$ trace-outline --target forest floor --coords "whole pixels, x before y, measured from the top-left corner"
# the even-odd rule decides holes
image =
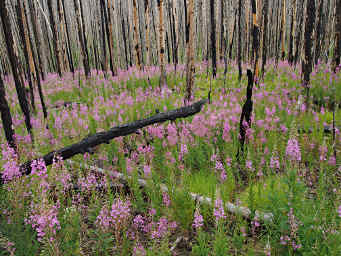
[[[11,108],[18,145],[18,155],[8,148],[2,132],[0,137],[1,149],[0,169],[8,181],[0,190],[0,255],[341,255],[341,134],[341,75],[332,74],[328,65],[318,65],[312,73],[309,105],[305,104],[306,91],[301,87],[300,68],[293,69],[285,62],[280,62],[277,67],[270,61],[264,78],[253,88],[253,106],[252,125],[247,131],[245,155],[237,159],[239,144],[239,123],[242,107],[246,97],[246,76],[239,83],[237,67],[231,64],[225,78],[223,71],[223,63],[219,65],[217,79],[211,80],[205,63],[197,63],[193,100],[206,98],[212,86],[212,102],[204,106],[201,112],[191,117],[149,126],[132,135],[116,138],[109,143],[97,146],[92,154],[76,155],[71,161],[59,159],[47,169],[42,161],[34,162],[30,176],[18,177],[18,166],[28,160],[40,157],[49,152],[77,142],[89,135],[120,125],[183,106],[186,80],[184,66],[179,65],[175,74],[173,66],[167,66],[167,85],[159,87],[158,67],[145,67],[144,72],[132,68],[127,71],[119,71],[118,76],[105,79],[102,72],[92,71],[92,78],[86,81],[82,70],[73,75],[67,72],[61,80],[57,74],[49,74],[43,85],[48,108],[48,120],[44,120],[37,93],[36,112],[32,118],[35,140],[32,144],[25,128],[11,77],[5,78],[7,97]],[[225,206],[228,202],[250,209],[248,217],[233,213]],[[210,198],[211,204],[204,200],[193,200],[193,193]],[[114,178],[116,173],[123,173],[126,183]],[[270,213],[272,217],[266,220],[259,213]],[[146,185],[142,186],[138,179],[144,179]],[[336,127],[333,139],[333,119]]]

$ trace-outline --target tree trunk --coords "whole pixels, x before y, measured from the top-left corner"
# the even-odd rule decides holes
[[[268,0],[264,0],[263,5],[263,31],[262,50],[262,68],[261,70],[262,76],[264,75],[265,67],[267,59],[267,50],[269,46],[267,43],[268,22],[268,12],[269,4]]]
[[[215,15],[214,0],[210,0],[210,12],[211,30],[211,38],[210,36],[211,41],[212,59],[212,70],[213,78],[215,78],[217,73],[216,46],[216,30],[215,19]]]
[[[33,138],[31,121],[28,102],[27,101],[24,86],[20,78],[20,74],[19,69],[21,65],[19,61],[17,47],[13,35],[11,27],[10,19],[6,2],[8,1],[4,0],[0,2],[0,14],[5,37],[6,45],[9,59],[11,64],[12,72],[19,101],[19,104],[23,113],[25,117],[25,122],[27,130],[31,136],[33,142]]]
[[[189,34],[187,38],[186,36],[187,42],[187,51],[186,80],[186,90],[185,103],[187,103],[191,100],[193,84],[194,84],[194,71],[195,73],[194,66],[194,44],[193,46],[194,38],[194,0],[188,0],[188,17],[187,22],[188,32]]]
[[[340,69],[339,64],[340,66],[341,50],[341,0],[336,0],[336,12],[335,31],[335,44],[334,55],[332,63],[332,69],[334,73],[338,71]]]
[[[133,0],[133,22],[134,36],[134,40],[135,46],[134,44],[135,55],[136,65],[139,70],[140,70],[144,67],[142,67],[141,58],[141,53],[140,48],[141,50],[141,46],[139,43],[139,27],[138,15],[137,4],[136,0]]]
[[[75,73],[74,63],[73,58],[72,51],[72,47],[70,39],[70,35],[69,26],[66,18],[65,5],[65,0],[62,0],[62,4],[64,16],[65,26],[66,30],[67,44],[67,52],[69,64],[70,69],[73,74]]]
[[[150,16],[149,5],[149,0],[144,0],[144,4],[145,10],[144,9],[145,27],[145,32],[146,50],[146,65],[149,66],[151,65],[150,45],[150,37],[149,39],[150,33],[150,19],[149,14]]]
[[[257,9],[256,2],[255,0],[251,0],[252,11],[253,21],[253,32],[252,30],[253,36],[253,50],[254,68],[253,77],[256,82],[258,81],[258,75],[259,69],[258,65],[259,53],[259,26],[257,22]]]
[[[307,0],[306,9],[305,25],[304,42],[304,56],[302,61],[303,85],[306,90],[306,102],[307,108],[308,110],[309,96],[309,91],[310,75],[312,71],[313,60],[312,57],[312,45],[313,47],[312,40],[312,35],[314,26],[315,18],[315,0]]]
[[[106,33],[105,24],[107,24],[106,19],[107,21],[106,15],[105,2],[104,0],[100,0],[101,12],[101,23],[102,41],[102,46],[103,56],[102,65],[102,69],[104,72],[106,74],[108,70],[108,60],[106,42]]]
[[[159,86],[160,88],[164,85],[166,84],[166,75],[164,59],[165,46],[164,37],[164,32],[163,13],[163,0],[157,0],[158,7],[159,11],[159,39],[160,51],[159,55],[160,59],[160,69],[161,73],[160,77]]]
[[[110,68],[113,76],[116,76],[117,74],[117,68],[115,64],[114,53],[114,46],[112,28],[112,21],[113,19],[111,14],[112,6],[112,0],[108,0],[107,13],[107,20],[106,24],[107,28],[107,37],[109,46],[110,64]]]
[[[83,29],[81,14],[80,9],[79,0],[74,0],[74,4],[76,16],[77,23],[78,29],[78,34],[81,47],[81,54],[83,59],[83,63],[85,72],[86,78],[89,78],[91,74],[90,73],[89,61],[85,44],[85,40],[84,36]]]
[[[240,82],[241,81],[242,75],[241,56],[242,47],[241,42],[241,16],[242,4],[242,0],[239,0],[238,3],[238,44],[237,57],[239,74],[238,78]]]
[[[2,77],[2,75],[0,72],[0,107],[1,117],[6,139],[10,147],[12,147],[15,151],[16,149],[16,145],[14,136],[15,132],[12,127],[12,118],[7,100],[6,101],[6,96],[4,84]]]
[[[47,0],[48,7],[50,16],[50,23],[52,27],[53,37],[54,40],[53,41],[55,53],[57,64],[57,71],[60,77],[62,77],[62,74],[64,70],[63,67],[63,61],[60,44],[58,30],[58,28],[54,14],[54,10],[52,4],[52,0]]]
[[[282,14],[281,31],[281,57],[283,61],[285,58],[285,46],[286,28],[286,0],[283,0],[282,10]]]
[[[296,25],[296,0],[292,0],[291,12],[291,16],[290,33],[289,43],[288,60],[291,65],[292,65],[294,60],[294,51],[293,47],[294,45],[294,41]]]
[[[36,112],[34,93],[34,86],[35,88],[37,83],[36,74],[31,46],[30,41],[28,27],[27,20],[25,16],[25,12],[26,6],[20,1],[18,1],[16,6],[17,10],[17,15],[19,27],[19,30],[23,47],[25,57],[27,65],[29,85],[30,91],[30,100],[33,111]]]

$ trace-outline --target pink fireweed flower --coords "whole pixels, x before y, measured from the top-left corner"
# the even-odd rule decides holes
[[[150,177],[151,173],[151,167],[148,165],[144,165],[144,173],[145,177]]]
[[[338,214],[341,219],[341,204],[338,209]]]
[[[289,139],[287,144],[286,151],[286,156],[292,161],[301,161],[301,153],[300,148],[298,142],[295,138],[290,138],[292,139]]]
[[[270,160],[270,168],[273,169],[280,169],[280,165],[279,158],[275,155],[273,155]]]
[[[227,179],[227,175],[225,171],[222,171],[220,177],[221,181],[223,182]]]
[[[222,219],[226,219],[226,217],[223,205],[223,201],[220,199],[216,199],[215,202],[214,216],[215,216],[217,222]]]
[[[14,149],[10,147],[6,144],[2,144],[2,160],[4,160],[3,168],[2,177],[5,183],[9,182],[15,178],[21,176],[20,170],[19,167],[17,160],[17,155],[14,150]]]
[[[167,137],[168,142],[170,146],[176,145],[177,141],[177,130],[175,126],[176,125],[171,124],[170,123],[167,127],[168,136]]]
[[[169,207],[171,203],[171,201],[168,194],[165,192],[163,194],[163,204],[167,207]]]
[[[192,226],[196,229],[198,229],[203,226],[203,224],[204,220],[202,215],[200,213],[198,208],[197,208],[194,215],[194,220]]]

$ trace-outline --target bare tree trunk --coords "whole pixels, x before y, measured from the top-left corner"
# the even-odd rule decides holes
[[[110,64],[110,68],[113,76],[116,76],[117,74],[117,69],[115,64],[114,53],[113,32],[112,34],[112,17],[111,13],[112,5],[112,0],[108,0],[108,4],[107,9],[108,7],[107,14],[107,34],[109,46]]]
[[[163,0],[157,0],[158,7],[159,11],[159,37],[160,51],[159,55],[160,59],[160,70],[161,72],[159,84],[160,88],[164,85],[166,84],[166,75],[164,59],[165,46],[164,43],[164,32],[163,13]]]
[[[213,78],[215,78],[217,73],[217,67],[216,48],[216,30],[215,19],[215,15],[214,0],[210,0],[210,12],[211,30],[211,35],[210,33],[212,56],[212,70]]]
[[[103,56],[102,65],[102,69],[104,72],[106,74],[108,70],[108,60],[106,44],[106,33],[105,24],[107,24],[106,20],[105,1],[103,0],[100,1],[101,11],[101,22],[102,30],[101,28],[102,34],[102,46]]]
[[[50,23],[52,27],[53,36],[54,40],[53,41],[55,53],[57,64],[57,71],[60,77],[62,77],[62,74],[64,70],[63,67],[63,60],[61,52],[60,43],[58,32],[58,29],[56,21],[54,14],[53,6],[52,0],[47,0],[48,7],[50,16]]]
[[[322,32],[322,28],[323,10],[324,0],[319,0],[318,5],[318,11],[316,25],[316,29],[315,38],[316,36],[315,43],[315,65],[317,65],[320,57],[321,49],[321,41],[322,35],[324,32],[323,30]]]
[[[150,16],[149,5],[149,0],[144,0],[144,4],[145,10],[144,9],[145,27],[145,32],[146,50],[146,65],[149,66],[151,65],[150,45],[150,19],[149,14]]]
[[[253,71],[254,76],[253,78],[257,83],[258,79],[258,75],[259,69],[258,65],[259,53],[259,26],[257,22],[257,9],[256,2],[255,0],[251,0],[252,9],[253,21],[253,46],[254,72]]]
[[[283,0],[282,10],[282,14],[281,31],[281,57],[283,61],[285,57],[285,46],[286,28],[286,0]]]
[[[296,25],[296,0],[292,0],[291,12],[291,16],[290,33],[289,44],[288,59],[290,64],[292,65],[294,60],[294,48],[293,50],[294,45],[294,41]]]
[[[2,77],[2,75],[0,72],[0,107],[1,117],[6,139],[10,147],[12,147],[15,151],[16,149],[16,145],[14,136],[15,132],[12,127],[12,118],[7,100],[6,101],[6,96],[4,84]]]
[[[336,0],[336,12],[335,31],[335,44],[334,55],[332,63],[332,69],[334,73],[337,72],[338,68],[340,64],[341,52],[341,0]]]
[[[267,43],[268,21],[268,12],[269,4],[268,0],[264,0],[263,5],[263,32],[262,49],[263,53],[262,54],[262,68],[261,70],[262,76],[264,75],[265,67],[267,59],[267,50],[269,46]]]
[[[308,110],[309,98],[309,91],[310,75],[312,71],[313,60],[312,57],[312,34],[314,26],[315,18],[315,0],[307,0],[306,9],[305,25],[304,42],[304,56],[302,61],[303,85],[306,90],[306,102],[307,108]]]
[[[68,61],[66,51],[65,31],[65,16],[62,3],[62,0],[57,0],[57,4],[59,20],[60,24],[60,34],[61,50],[62,54],[64,71],[68,70]]]
[[[35,102],[34,95],[34,86],[35,88],[37,82],[35,69],[33,57],[32,53],[32,49],[30,43],[29,35],[28,26],[26,21],[24,7],[26,10],[25,6],[21,5],[25,2],[18,1],[16,6],[18,22],[19,26],[19,30],[22,41],[25,58],[26,59],[28,74],[27,72],[29,82],[30,94],[30,100],[33,111],[36,112]]]
[[[16,89],[21,109],[24,114],[25,118],[25,122],[27,130],[31,136],[33,142],[33,137],[31,121],[28,102],[27,101],[24,86],[20,80],[20,74],[19,69],[21,65],[19,61],[17,47],[13,36],[8,9],[6,4],[7,0],[2,0],[4,1],[0,1],[0,14],[5,37],[6,45],[9,59],[11,64],[13,77],[15,82]]]
[[[239,0],[238,3],[238,49],[237,56],[238,66],[239,74],[238,78],[240,82],[241,81],[242,75],[241,56],[242,47],[241,42],[241,16],[242,4],[242,0]]]
[[[38,20],[38,14],[35,1],[29,1],[30,14],[33,31],[34,35],[37,53],[38,60],[39,64],[39,67],[42,79],[45,80],[46,75],[45,68],[45,53],[43,49],[42,48],[42,37],[40,24]]]
[[[133,21],[134,37],[135,47],[134,45],[136,64],[137,67],[140,71],[143,67],[142,68],[141,58],[141,46],[139,43],[139,30],[138,25],[139,27],[138,15],[137,4],[136,0],[133,0]]]
[[[75,73],[74,63],[73,58],[72,51],[72,47],[70,39],[70,35],[69,26],[66,18],[65,5],[65,0],[62,0],[62,4],[64,16],[65,26],[66,30],[67,42],[67,52],[69,64],[70,69],[73,74]]]
[[[82,53],[83,62],[86,78],[89,78],[91,74],[90,73],[89,61],[85,44],[85,40],[84,36],[83,29],[81,14],[80,9],[79,0],[74,0],[75,11],[76,15],[78,30],[78,34],[81,47],[81,55]]]
[[[195,73],[194,66],[194,43],[193,45],[194,39],[194,0],[188,0],[188,15],[187,24],[189,36],[186,36],[187,42],[187,51],[186,80],[186,90],[185,103],[187,103],[190,101],[192,94],[192,90],[194,82],[194,71]]]

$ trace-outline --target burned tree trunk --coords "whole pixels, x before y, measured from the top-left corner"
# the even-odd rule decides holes
[[[238,150],[237,157],[238,160],[240,156],[244,156],[244,146],[246,137],[246,133],[247,129],[251,127],[251,118],[253,107],[252,95],[253,85],[254,78],[253,77],[252,71],[248,69],[247,72],[248,79],[247,94],[247,98],[243,106],[240,121],[240,125],[239,138],[240,146]]]
[[[26,128],[30,135],[33,142],[33,138],[31,120],[28,102],[27,102],[25,90],[24,86],[20,78],[20,73],[19,69],[21,65],[19,61],[18,53],[17,48],[13,35],[8,10],[6,3],[8,1],[4,0],[0,2],[0,14],[2,22],[6,44],[9,59],[11,64],[12,72],[19,101],[19,104],[23,113],[24,113],[25,119]]]
[[[309,98],[309,91],[310,75],[312,71],[313,60],[312,57],[312,45],[313,47],[312,40],[312,35],[314,26],[315,16],[315,0],[307,0],[306,9],[305,25],[304,42],[304,56],[302,61],[303,85],[306,90],[306,104],[308,108]]]
[[[70,158],[78,154],[83,154],[87,152],[91,153],[93,148],[99,145],[105,143],[109,143],[113,138],[124,136],[135,133],[140,129],[147,126],[157,123],[161,123],[169,120],[173,121],[179,118],[185,118],[194,115],[202,110],[202,108],[207,102],[206,98],[193,104],[189,106],[187,106],[167,112],[163,113],[159,113],[155,115],[145,119],[139,120],[134,122],[111,128],[110,130],[104,132],[100,132],[93,135],[87,137],[77,143],[71,145],[55,151],[49,153],[40,158],[44,161],[46,166],[53,164],[53,159],[57,156],[61,157],[65,160]],[[32,170],[31,166],[34,160],[29,161],[20,166],[20,172],[24,175],[29,175]],[[0,185],[3,184],[3,180],[0,176]]]
[[[281,57],[283,61],[285,58],[285,45],[286,27],[286,0],[283,0],[282,10],[282,14],[281,31]]]
[[[242,0],[239,0],[238,5],[238,48],[237,57],[239,74],[238,78],[240,82],[241,81],[242,75],[241,56],[242,47],[241,42],[241,18],[242,4]]]
[[[139,30],[138,25],[139,27],[138,15],[137,4],[136,0],[133,0],[133,21],[134,39],[134,45],[136,64],[137,68],[140,70],[142,69],[141,60],[141,54],[139,40]]]
[[[188,32],[187,30],[188,35],[186,37],[187,51],[187,55],[186,76],[186,90],[185,103],[189,102],[191,98],[192,94],[192,89],[194,82],[194,71],[195,73],[194,66],[194,43],[193,45],[194,39],[194,21],[193,23],[194,17],[194,0],[188,0],[188,17],[187,22]]]
[[[146,64],[147,66],[151,65],[150,45],[150,28],[149,5],[149,0],[144,0],[144,9],[145,27],[145,32],[146,50]]]
[[[262,49],[262,65],[261,72],[262,76],[264,75],[265,67],[267,59],[267,50],[269,46],[267,43],[268,24],[268,12],[269,4],[268,0],[264,0],[263,5],[263,30]]]
[[[58,29],[56,21],[54,14],[54,10],[52,4],[52,0],[47,0],[48,7],[50,16],[50,23],[52,27],[53,37],[54,40],[53,41],[55,53],[57,64],[57,71],[60,77],[62,77],[62,74],[64,70],[63,67],[63,60],[60,46],[60,42],[59,38]]]
[[[38,17],[38,14],[35,1],[29,1],[30,14],[33,31],[35,40],[36,47],[39,66],[41,77],[44,81],[46,76],[45,67],[45,53],[42,48],[42,36],[41,29]]]
[[[81,47],[81,52],[83,60],[83,62],[86,78],[89,78],[91,74],[90,73],[89,59],[88,57],[87,50],[85,45],[85,41],[83,29],[83,23],[80,9],[79,0],[74,0],[74,4],[76,16],[77,23],[78,29],[78,34]]]
[[[114,55],[114,48],[112,28],[112,21],[113,19],[111,14],[112,4],[112,0],[108,0],[107,13],[107,23],[106,21],[107,37],[109,46],[110,64],[110,68],[113,76],[116,76],[117,74],[117,68],[115,64]]]
[[[100,0],[101,16],[101,23],[102,41],[102,48],[103,54],[102,65],[102,69],[105,73],[105,75],[108,70],[108,60],[106,44],[106,33],[105,24],[107,24],[106,19],[107,21],[105,7],[105,2],[104,0]]]
[[[163,0],[157,0],[158,7],[159,13],[159,37],[160,51],[159,55],[160,59],[160,71],[161,73],[160,77],[159,86],[160,88],[164,85],[166,84],[166,75],[164,59],[165,46],[164,37],[164,31],[163,12]]]
[[[315,65],[317,65],[320,57],[321,49],[321,41],[322,35],[324,32],[323,30],[322,32],[322,28],[323,10],[324,0],[319,0],[318,7],[318,11],[316,28],[315,37],[316,37],[315,42]]]
[[[65,27],[66,31],[67,43],[67,52],[69,64],[70,69],[73,74],[75,73],[74,63],[73,58],[72,51],[72,47],[70,39],[70,35],[69,26],[66,18],[65,5],[65,0],[62,0],[62,5],[64,16]]]
[[[257,83],[258,79],[258,74],[259,68],[258,64],[259,54],[259,26],[257,22],[257,9],[256,2],[255,0],[251,0],[252,11],[253,19],[253,32],[252,30],[253,38],[253,53],[254,65],[254,69],[253,76],[254,74],[254,79]]]
[[[332,69],[334,73],[337,72],[338,68],[340,64],[341,52],[341,0],[336,0],[336,12],[335,31],[335,44],[334,55],[332,63]]]
[[[27,21],[25,15],[25,5],[23,6],[21,1],[18,1],[17,4],[16,8],[20,34],[22,43],[24,47],[23,48],[28,70],[27,75],[29,83],[30,99],[31,105],[34,112],[36,111],[34,93],[34,87],[36,87],[37,80],[33,57],[32,50],[30,42],[28,27]]]
[[[68,61],[66,48],[65,33],[65,16],[63,6],[61,2],[61,0],[57,0],[57,6],[59,19],[60,27],[60,35],[61,51],[63,62],[64,71],[67,71],[69,62]]]
[[[212,70],[213,78],[217,77],[216,76],[217,70],[216,46],[216,30],[215,19],[215,15],[214,0],[210,0],[210,11],[211,35],[210,33],[212,56]]]
[[[0,72],[0,107],[1,117],[5,134],[6,139],[8,143],[12,148],[16,150],[16,145],[14,135],[15,133],[12,127],[12,118],[7,100],[6,101],[6,96],[4,84],[2,77],[2,75]]]
[[[294,52],[293,48],[294,44],[294,40],[296,24],[296,0],[292,0],[291,9],[291,21],[290,28],[289,43],[288,60],[291,66],[293,64],[294,58]]]

